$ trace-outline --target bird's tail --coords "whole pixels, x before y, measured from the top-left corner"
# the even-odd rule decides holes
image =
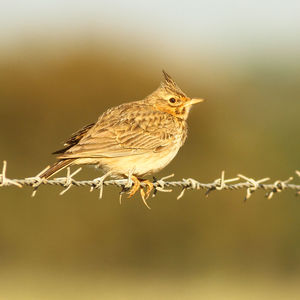
[[[38,175],[41,179],[42,178],[46,179],[52,176],[56,173],[65,168],[73,163],[74,159],[63,159],[65,160],[60,160],[55,163],[49,168],[45,169],[45,171]]]

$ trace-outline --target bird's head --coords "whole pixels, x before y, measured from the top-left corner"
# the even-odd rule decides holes
[[[161,83],[160,87],[150,95],[146,98],[156,109],[170,114],[178,118],[186,120],[188,116],[190,110],[192,106],[197,103],[203,102],[205,100],[198,98],[189,98],[179,87],[171,77],[163,70],[164,79]]]

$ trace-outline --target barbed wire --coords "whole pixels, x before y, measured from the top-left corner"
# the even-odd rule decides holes
[[[291,183],[293,176],[285,180],[277,180],[272,183],[265,183],[271,179],[268,177],[256,180],[243,175],[239,173],[236,178],[225,179],[225,171],[221,171],[221,177],[210,183],[203,183],[191,178],[183,179],[179,181],[166,181],[174,176],[174,174],[158,179],[153,180],[154,191],[152,197],[156,196],[157,192],[173,192],[170,188],[179,187],[182,189],[180,193],[177,197],[178,200],[183,197],[186,190],[198,190],[202,189],[206,190],[205,196],[207,196],[213,191],[246,189],[245,201],[249,199],[256,190],[261,189],[266,191],[266,197],[270,199],[277,193],[287,189],[296,191],[296,195],[300,195],[300,184]],[[121,188],[120,197],[120,202],[123,193],[131,187],[133,183],[129,175],[127,179],[104,180],[111,174],[105,174],[104,176],[90,180],[75,180],[73,177],[80,172],[82,168],[77,169],[73,174],[68,167],[66,176],[52,179],[42,179],[39,176],[44,170],[37,175],[36,176],[22,179],[9,179],[6,174],[7,168],[7,162],[3,160],[3,166],[2,171],[0,174],[0,187],[11,186],[16,186],[20,188],[24,186],[29,186],[34,189],[32,194],[33,198],[37,192],[37,188],[42,185],[53,185],[60,186],[64,188],[60,193],[61,196],[72,187],[80,187],[85,186],[90,187],[90,192],[97,188],[100,192],[98,197],[102,199],[104,186],[108,186],[113,185]],[[295,171],[296,175],[300,177],[300,171]],[[141,181],[141,186],[143,189],[146,185]]]

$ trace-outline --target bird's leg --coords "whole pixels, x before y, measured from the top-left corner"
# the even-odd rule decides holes
[[[140,182],[139,180],[136,176],[132,175],[131,178],[133,182],[133,186],[131,188],[128,193],[128,198],[130,198],[139,190],[140,186]]]
[[[152,182],[148,180],[141,180],[146,187],[146,191],[144,192],[145,198],[145,199],[149,199],[147,198],[149,197],[152,190],[153,190],[154,186]]]
[[[143,202],[148,209],[151,209],[148,204],[146,200],[147,200],[153,188],[153,183],[152,183],[148,180],[139,179],[135,176],[133,174],[130,178],[132,179],[133,183],[133,185],[128,193],[129,194],[128,198],[132,197],[140,188],[140,192]],[[146,187],[146,192],[141,186],[141,182],[143,182],[144,183]]]
[[[143,202],[145,204],[148,209],[151,209],[148,204],[146,200],[147,200],[150,195],[150,194],[153,189],[153,183],[148,180],[142,180],[142,181],[146,186],[146,193],[143,188],[140,188],[140,191]]]

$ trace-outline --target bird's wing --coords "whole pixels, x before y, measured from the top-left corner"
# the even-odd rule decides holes
[[[81,129],[71,135],[71,136],[64,144],[65,147],[52,153],[53,154],[59,154],[64,153],[69,149],[77,144],[95,124],[96,123],[92,123],[92,124],[87,125]]]
[[[125,104],[110,110],[101,116],[96,124],[86,132],[84,136],[79,141],[60,156],[58,158],[66,159],[67,158],[89,158],[112,157],[117,157],[133,155],[139,155],[148,152],[158,152],[175,142],[176,137],[175,134],[173,120],[163,113],[153,111],[149,112],[149,108],[138,107],[138,112],[132,113],[132,106],[130,110]]]

